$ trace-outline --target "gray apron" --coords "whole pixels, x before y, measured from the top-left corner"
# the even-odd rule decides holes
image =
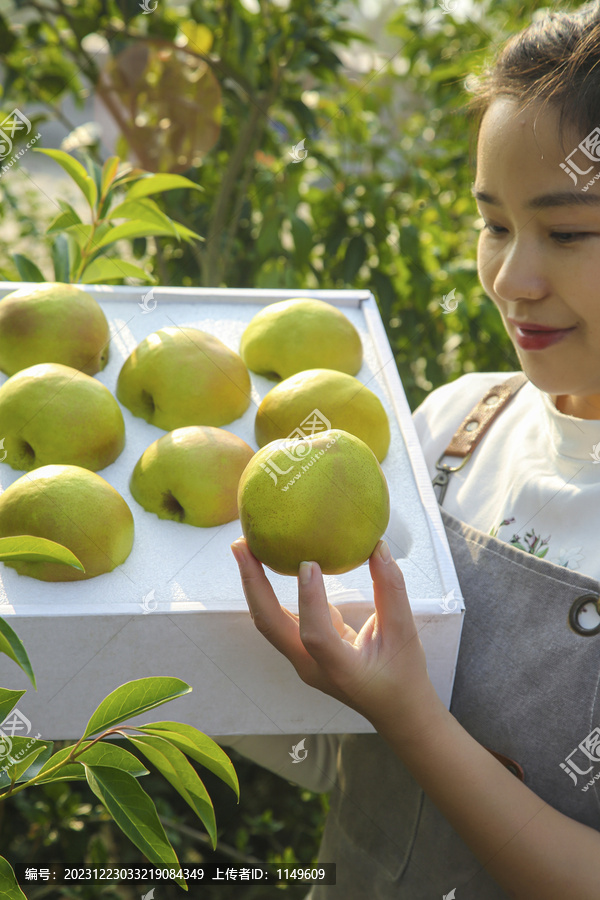
[[[469,526],[440,508],[466,608],[451,708],[456,719],[480,744],[514,762],[515,775],[551,806],[582,823],[600,830],[600,633],[577,633],[569,616],[590,594],[595,603],[600,592],[598,581],[529,554]],[[344,735],[341,742],[337,782],[330,796],[330,808],[318,860],[337,863],[337,886],[314,886],[306,899],[341,898],[345,900],[425,900],[441,898],[455,887],[457,900],[506,900],[508,896],[492,878],[379,735]]]

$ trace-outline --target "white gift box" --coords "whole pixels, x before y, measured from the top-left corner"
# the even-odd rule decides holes
[[[94,708],[113,689],[127,681],[153,675],[177,676],[192,685],[193,692],[132,722],[166,719],[190,723],[209,735],[371,732],[371,723],[347,707],[302,683],[290,663],[256,631],[250,617],[229,543],[242,534],[239,519],[220,527],[200,528],[161,519],[138,506],[127,486],[135,464],[147,446],[166,433],[122,408],[126,427],[126,447],[117,460],[98,473],[123,495],[135,519],[135,543],[128,560],[114,571],[83,582],[48,583],[24,576],[0,563],[0,612],[24,642],[38,681],[37,693],[14,662],[0,654],[0,686],[13,689],[29,688],[17,707],[45,739],[79,739]],[[172,325],[195,327],[215,335],[236,353],[246,324],[266,304],[301,296],[322,299],[341,309],[361,334],[365,361],[356,377],[380,397],[391,423],[391,446],[382,466],[390,489],[391,517],[385,537],[401,568],[435,688],[447,707],[450,702],[464,608],[442,521],[394,359],[373,294],[367,291],[212,289],[164,287],[140,287],[83,286],[102,306],[112,329],[108,367],[95,376],[114,393],[120,368],[134,347],[151,332]],[[357,630],[374,611],[370,573],[367,563],[351,572],[324,578],[329,598]],[[223,427],[258,449],[254,436],[256,407],[275,383],[251,372],[252,401],[244,416]],[[281,603],[297,613],[297,579],[265,570]],[[23,474],[0,464],[0,483],[2,491]],[[0,298],[25,284],[0,282]]]

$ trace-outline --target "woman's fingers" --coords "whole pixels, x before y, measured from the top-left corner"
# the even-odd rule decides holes
[[[230,545],[239,567],[244,592],[254,624],[264,637],[293,662],[292,657],[297,655],[299,642],[297,618],[281,607],[260,562],[252,555],[245,540],[241,538]]]
[[[343,636],[353,641],[357,634],[346,625],[340,612],[328,603],[321,572],[317,563],[302,563],[298,580],[299,616],[295,615],[280,604],[260,563],[251,553],[244,538],[240,538],[232,544],[231,548],[239,567],[245,596],[255,625],[264,637],[289,659],[302,679],[309,684],[315,684],[319,679],[319,669],[333,671],[344,670],[348,664],[348,645],[342,640]]]
[[[373,580],[375,606],[377,613],[378,630],[381,638],[390,640],[398,648],[417,634],[402,572],[392,557],[387,543],[381,540],[369,560],[370,569]]]
[[[328,601],[320,568],[317,562],[301,562],[298,581],[300,636],[304,646],[312,658],[326,675],[330,673],[337,680],[345,676],[351,661],[355,658],[350,644],[341,637],[343,618],[336,609],[336,626],[332,620],[332,608]]]

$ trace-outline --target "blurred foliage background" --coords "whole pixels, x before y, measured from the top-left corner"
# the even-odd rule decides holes
[[[506,38],[546,10],[542,3],[482,0],[409,0],[382,5],[376,41],[348,20],[351,4],[337,0],[244,0],[197,0],[177,7],[150,0],[146,14],[137,0],[2,0],[0,17],[1,109],[5,115],[16,107],[27,111],[36,131],[57,120],[70,130],[62,101],[69,97],[79,110],[94,96],[95,121],[71,130],[62,149],[84,149],[100,163],[112,152],[152,171],[178,171],[202,185],[205,192],[171,191],[155,199],[166,213],[205,237],[205,243],[182,246],[170,238],[137,239],[128,251],[164,285],[310,289],[370,289],[376,297],[412,410],[432,389],[469,371],[513,371],[519,364],[493,305],[485,296],[476,276],[477,211],[470,192],[474,176],[474,134],[465,112],[465,83]],[[316,858],[328,797],[309,794],[231,753],[243,789],[239,808],[217,779],[205,778],[215,802],[220,843],[214,855],[188,820],[186,808],[158,777],[151,788],[182,862],[219,861],[233,866],[247,859],[308,863]],[[0,847],[11,862],[129,863],[137,854],[107,821],[87,789],[58,784],[22,794],[0,811]],[[26,174],[30,150],[21,165],[0,178],[0,278],[21,280],[10,256],[16,250],[49,259],[44,231],[57,211],[54,198],[41,195],[34,173]],[[62,888],[59,897],[137,897],[139,892],[124,888]],[[220,899],[240,894],[240,884],[215,888]],[[40,886],[27,890],[32,898],[57,896],[56,891]],[[452,291],[454,311],[446,313],[440,303]],[[243,887],[248,898],[264,896],[264,888]],[[306,889],[291,887],[283,891],[301,899]],[[161,889],[160,897],[176,896],[176,888]]]

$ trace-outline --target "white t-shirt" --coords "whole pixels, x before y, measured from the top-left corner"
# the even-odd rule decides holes
[[[527,381],[489,427],[463,469],[451,475],[443,504],[449,513],[477,529],[550,561],[600,580],[600,555],[598,551],[598,509],[600,505],[600,421],[581,419],[559,412],[549,396]],[[507,380],[512,373],[472,373],[434,390],[412,415],[430,476],[436,475],[435,464],[465,417],[490,388]],[[452,466],[461,461],[447,456],[444,461]]]
[[[442,505],[450,514],[477,529],[524,548],[551,561],[600,580],[600,555],[597,550],[597,527],[600,498],[600,421],[579,419],[559,412],[549,397],[528,381],[500,412],[462,470],[451,475]],[[264,767],[317,793],[331,790],[336,776],[339,735],[329,735],[237,736],[219,738],[219,743],[232,747]],[[491,387],[502,383],[516,373],[470,373],[433,391],[412,415],[431,479],[436,473],[435,464],[466,416]],[[305,737],[306,759],[294,765],[291,758],[292,746]],[[444,461],[453,466],[461,461],[447,456]]]

